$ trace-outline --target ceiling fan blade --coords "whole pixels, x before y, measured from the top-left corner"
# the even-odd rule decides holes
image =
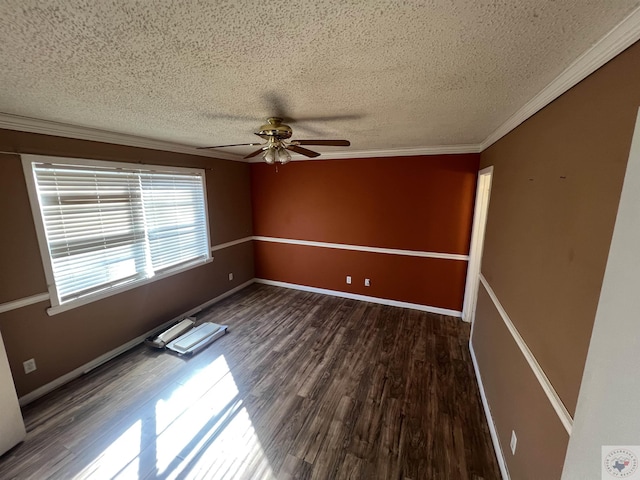
[[[290,144],[297,145],[307,145],[328,146],[350,146],[350,141],[346,140],[293,140]]]
[[[296,145],[287,145],[286,147],[287,149],[303,155],[312,158],[319,156],[320,154],[316,152],[300,147]]]
[[[300,117],[290,118],[289,121],[293,123],[310,122],[326,122],[344,120],[348,121],[351,120],[359,120],[365,116],[361,114],[358,113],[354,114],[332,115],[322,116],[318,116]]]
[[[228,147],[245,146],[251,146],[262,145],[259,143],[245,143],[241,144],[237,144],[221,145],[213,146],[201,147],[197,147],[197,149],[207,149],[224,148]]]
[[[248,159],[256,156],[262,152],[263,152],[264,148],[261,148],[249,154],[242,158],[244,159]]]

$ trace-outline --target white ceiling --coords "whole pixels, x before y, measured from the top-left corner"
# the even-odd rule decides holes
[[[425,147],[449,146],[453,150],[476,149],[564,71],[640,5],[640,0],[367,0],[211,1],[199,0],[1,0],[0,5],[0,110],[6,119],[24,117],[55,122],[47,124],[64,130],[66,124],[191,146],[252,142],[258,139],[252,134],[270,115],[283,114],[294,129],[294,138],[345,138],[351,140],[350,152],[376,151],[415,151]],[[248,147],[215,151],[235,157],[254,150]],[[317,147],[325,156],[342,148]]]

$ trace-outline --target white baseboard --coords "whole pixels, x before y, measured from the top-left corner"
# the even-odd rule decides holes
[[[139,344],[155,332],[159,331],[186,317],[193,315],[246,287],[254,282],[254,278],[174,318],[114,349],[54,380],[19,398],[19,402],[20,406],[24,406],[49,393],[76,378],[94,369]]]
[[[503,480],[510,480],[508,470],[495,425],[491,413],[484,389],[475,353],[470,338],[469,348],[482,402],[492,441]]]
[[[404,308],[408,308],[436,314],[445,315],[461,318],[462,312],[458,311],[425,305],[399,301],[351,293],[320,288],[271,280],[256,278],[254,282],[263,284],[322,294],[368,302]]]

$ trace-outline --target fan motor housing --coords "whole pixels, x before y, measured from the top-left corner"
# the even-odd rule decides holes
[[[292,131],[291,127],[285,124],[281,123],[283,119],[276,117],[272,117],[268,119],[269,123],[261,126],[259,132],[256,134],[264,138],[274,137],[280,140],[287,139],[292,136]]]

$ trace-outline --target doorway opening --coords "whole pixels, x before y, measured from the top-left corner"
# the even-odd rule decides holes
[[[473,322],[475,315],[479,283],[479,279],[489,203],[491,186],[493,171],[493,165],[479,171],[477,183],[474,213],[468,265],[462,315],[462,319],[467,322]]]

